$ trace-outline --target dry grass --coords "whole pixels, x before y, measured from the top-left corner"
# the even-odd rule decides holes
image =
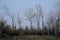
[[[9,37],[6,38],[1,39],[3,40],[60,40],[60,38],[59,37],[49,36],[39,36],[33,35],[35,36],[31,35],[33,36],[16,36],[8,38]]]

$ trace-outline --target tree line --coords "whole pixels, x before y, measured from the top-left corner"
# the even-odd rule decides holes
[[[4,36],[21,36],[21,35],[55,35],[56,36],[58,35],[59,36],[60,35],[60,7],[57,5],[56,9],[54,8],[55,9],[49,12],[49,15],[48,18],[46,18],[47,19],[46,24],[44,23],[44,13],[43,13],[41,5],[38,5],[36,7],[35,12],[33,8],[30,8],[31,9],[25,10],[25,14],[24,14],[28,21],[29,21],[29,24],[30,24],[30,28],[28,26],[25,26],[25,29],[22,28],[23,26],[21,26],[21,23],[22,23],[21,18],[20,19],[19,12],[17,13],[19,15],[17,16],[17,21],[19,22],[17,23],[18,24],[18,29],[16,29],[17,26],[16,26],[16,23],[15,22],[16,19],[15,19],[15,15],[9,11],[9,9],[6,6],[4,6],[4,14],[8,16],[11,18],[11,21],[12,21],[12,27],[9,24],[8,25],[6,20],[4,20],[4,18],[0,18],[0,35],[1,37],[4,37]],[[37,28],[34,28],[35,26],[33,26],[34,23],[36,23]],[[41,23],[42,26],[42,28],[41,28],[40,23]],[[43,20],[41,21],[41,20]],[[42,23],[41,22],[42,22]]]

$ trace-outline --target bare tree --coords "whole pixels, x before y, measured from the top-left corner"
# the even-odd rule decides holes
[[[40,21],[42,14],[42,10],[40,5],[37,5],[36,7],[36,11],[37,11],[34,16],[35,16],[35,18],[37,22],[37,29],[40,30]]]
[[[42,30],[44,27],[44,21],[43,16],[42,9],[41,5],[37,5],[39,6],[36,6],[37,12],[37,17],[36,15],[37,21],[37,28],[40,29],[40,20],[42,17]],[[42,33],[44,36],[44,29]]]
[[[48,29],[48,36],[50,31],[52,34],[55,32],[56,22],[56,15],[54,11],[50,11],[47,21]]]
[[[17,15],[18,25],[20,29],[22,28],[21,25],[21,20],[19,14],[20,16],[19,12],[18,10],[18,17]]]
[[[12,22],[12,25],[13,29],[16,29],[15,24],[14,25],[15,21],[14,17],[16,16],[12,15],[14,14],[10,12],[8,8],[4,5],[4,8],[5,12],[4,10],[5,15],[7,15],[11,18]]]
[[[60,0],[58,0],[58,1],[54,6],[54,8],[56,12],[56,28],[55,35],[59,35],[58,34],[60,30]]]
[[[56,34],[58,35],[60,28],[60,8],[58,8],[57,11],[57,15],[56,26]]]
[[[32,22],[33,24],[34,13],[32,8],[24,11],[27,13],[25,15],[30,23],[30,28],[33,29]]]

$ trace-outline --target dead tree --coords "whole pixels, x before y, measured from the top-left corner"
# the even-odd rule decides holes
[[[12,21],[12,25],[13,29],[16,29],[15,22],[15,18],[14,20],[15,17],[12,12],[10,12],[8,8],[4,5],[4,14],[9,16],[10,17]]]
[[[19,15],[20,15],[18,10],[18,17],[17,15],[18,25],[21,30],[22,28],[21,24],[22,22]]]
[[[34,13],[32,8],[24,11],[26,12],[25,17],[26,15],[28,22],[29,20],[30,26],[30,28],[33,29],[32,22],[33,24]]]
[[[37,5],[36,8],[35,18],[37,22],[37,29],[40,30],[40,19],[41,21],[42,12],[41,5]]]

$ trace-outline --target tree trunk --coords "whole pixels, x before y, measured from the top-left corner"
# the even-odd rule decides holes
[[[38,19],[37,22],[37,30],[40,30],[40,24]]]
[[[42,17],[42,26],[43,30],[42,34],[44,35],[44,25],[43,14]]]

